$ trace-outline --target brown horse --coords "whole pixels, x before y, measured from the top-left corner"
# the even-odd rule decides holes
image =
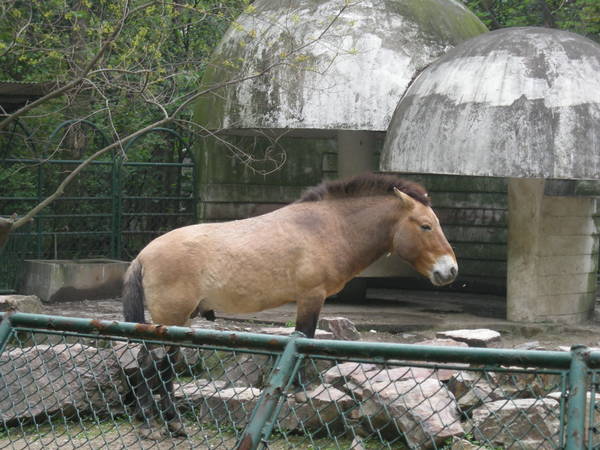
[[[341,181],[327,182],[309,190],[296,202],[268,214],[248,219],[224,223],[192,225],[171,231],[149,243],[132,263],[126,275],[123,299],[125,320],[144,323],[144,299],[153,322],[165,325],[187,325],[197,314],[214,319],[214,311],[228,313],[249,313],[277,307],[290,302],[297,302],[296,329],[313,338],[320,311],[326,298],[340,291],[345,284],[381,256],[389,252],[398,254],[435,285],[444,285],[454,281],[458,270],[455,256],[441,229],[439,221],[430,206],[429,196],[421,185],[392,176],[368,174]]]

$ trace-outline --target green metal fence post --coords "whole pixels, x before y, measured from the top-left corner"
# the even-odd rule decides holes
[[[272,371],[272,375],[260,398],[254,410],[251,418],[236,448],[238,450],[252,450],[256,449],[262,440],[269,437],[263,433],[266,426],[270,420],[274,420],[273,416],[276,411],[280,399],[284,392],[284,388],[288,385],[290,378],[294,376],[296,365],[295,363],[298,356],[295,342],[298,337],[302,337],[301,333],[294,333],[290,339]]]
[[[112,193],[112,221],[111,244],[111,256],[115,259],[121,259],[122,255],[122,197],[121,174],[123,159],[121,156],[113,156],[112,173],[112,181],[111,185]]]
[[[4,350],[12,331],[11,314],[9,313],[4,314],[0,323],[0,355]]]
[[[572,358],[569,373],[569,396],[567,408],[567,425],[566,450],[578,450],[584,448],[585,425],[586,413],[586,381],[588,369],[586,358],[587,347],[580,345],[576,345],[571,348],[571,354]]]

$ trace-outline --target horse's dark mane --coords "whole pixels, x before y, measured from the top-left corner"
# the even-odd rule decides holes
[[[426,206],[430,206],[431,203],[426,190],[418,183],[390,175],[368,173],[343,180],[327,181],[306,190],[297,202],[310,202],[338,198],[359,197],[392,194],[395,187]]]

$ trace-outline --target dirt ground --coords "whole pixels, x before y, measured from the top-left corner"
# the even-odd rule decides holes
[[[505,321],[506,309],[504,297],[483,294],[387,289],[369,289],[366,302],[359,304],[344,304],[334,299],[327,301],[320,317],[344,316],[353,321],[361,333],[361,339],[367,341],[410,343],[433,338],[436,331],[459,329],[490,328],[502,333],[502,340],[493,346],[505,348],[521,347],[554,350],[561,346],[581,344],[591,347],[600,347],[600,305],[592,321],[583,325],[561,325],[546,323],[527,324]],[[253,314],[219,315],[214,323],[198,317],[193,323],[193,327],[255,332],[266,326],[292,326],[295,318],[295,304],[290,304],[279,308]],[[51,314],[111,320],[122,320],[121,305],[119,299],[60,303],[44,306],[45,314]]]

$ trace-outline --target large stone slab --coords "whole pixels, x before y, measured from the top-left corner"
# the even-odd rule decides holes
[[[494,330],[488,329],[462,329],[458,330],[453,330],[437,332],[436,335],[439,338],[453,339],[453,340],[466,343],[471,347],[488,347],[491,343],[500,341],[501,337],[500,333]]]
[[[330,385],[324,384],[303,393],[301,402],[298,395],[288,398],[284,408],[279,416],[279,427],[291,431],[304,432],[308,431],[316,435],[327,434],[327,430],[334,432],[343,432],[345,428],[345,417],[349,417],[357,407],[353,399],[340,390]]]
[[[556,449],[555,444],[558,440],[558,435],[560,427],[558,402],[549,398],[539,399],[526,399],[498,400],[493,402],[485,403],[473,411],[472,420],[472,433],[476,440],[494,445],[499,445],[503,448],[518,449]]]
[[[319,320],[319,328],[332,333],[335,339],[342,340],[360,340],[360,335],[354,323],[347,318],[343,317],[324,317]]]
[[[495,380],[489,378],[486,374],[481,372],[461,371],[452,377],[448,382],[447,387],[454,395],[461,413],[470,415],[473,409],[485,403],[503,398],[502,390],[496,389]]]
[[[198,380],[194,382],[174,385],[174,393],[177,406],[180,412],[192,412],[201,423],[208,423],[219,427],[228,426],[242,428],[248,423],[261,393],[260,389],[249,387],[235,387],[223,388],[221,382],[209,382],[205,380]]]
[[[78,344],[60,344],[55,346],[43,345],[16,349],[0,355],[0,390],[3,394],[0,398],[0,416],[2,421],[10,423],[21,420],[44,419],[55,414],[61,414],[67,417],[72,417],[76,414],[85,414],[93,411],[100,417],[110,412],[117,413],[122,412],[122,395],[129,390],[117,360],[111,357],[110,351]]]
[[[561,376],[557,374],[548,373],[522,372],[523,368],[515,367],[513,372],[509,366],[508,371],[496,372],[492,374],[496,381],[497,390],[503,397],[510,398],[534,398],[543,397],[560,388]]]
[[[386,439],[394,440],[403,435],[410,447],[427,449],[439,447],[449,439],[464,435],[464,430],[460,422],[454,397],[439,380],[429,379],[421,381],[412,379],[388,383],[376,383],[364,388],[364,399],[361,405],[361,415],[364,424],[372,430],[381,433]]]
[[[351,376],[355,376],[356,377],[367,372],[379,370],[375,364],[363,363],[347,362],[345,363],[337,364],[321,374],[322,380],[326,383],[339,388],[345,385],[349,381]]]
[[[229,385],[234,386],[250,386],[258,388],[263,388],[267,378],[272,369],[275,359],[267,355],[247,354],[243,354],[235,357],[233,361],[229,363],[221,379]]]

